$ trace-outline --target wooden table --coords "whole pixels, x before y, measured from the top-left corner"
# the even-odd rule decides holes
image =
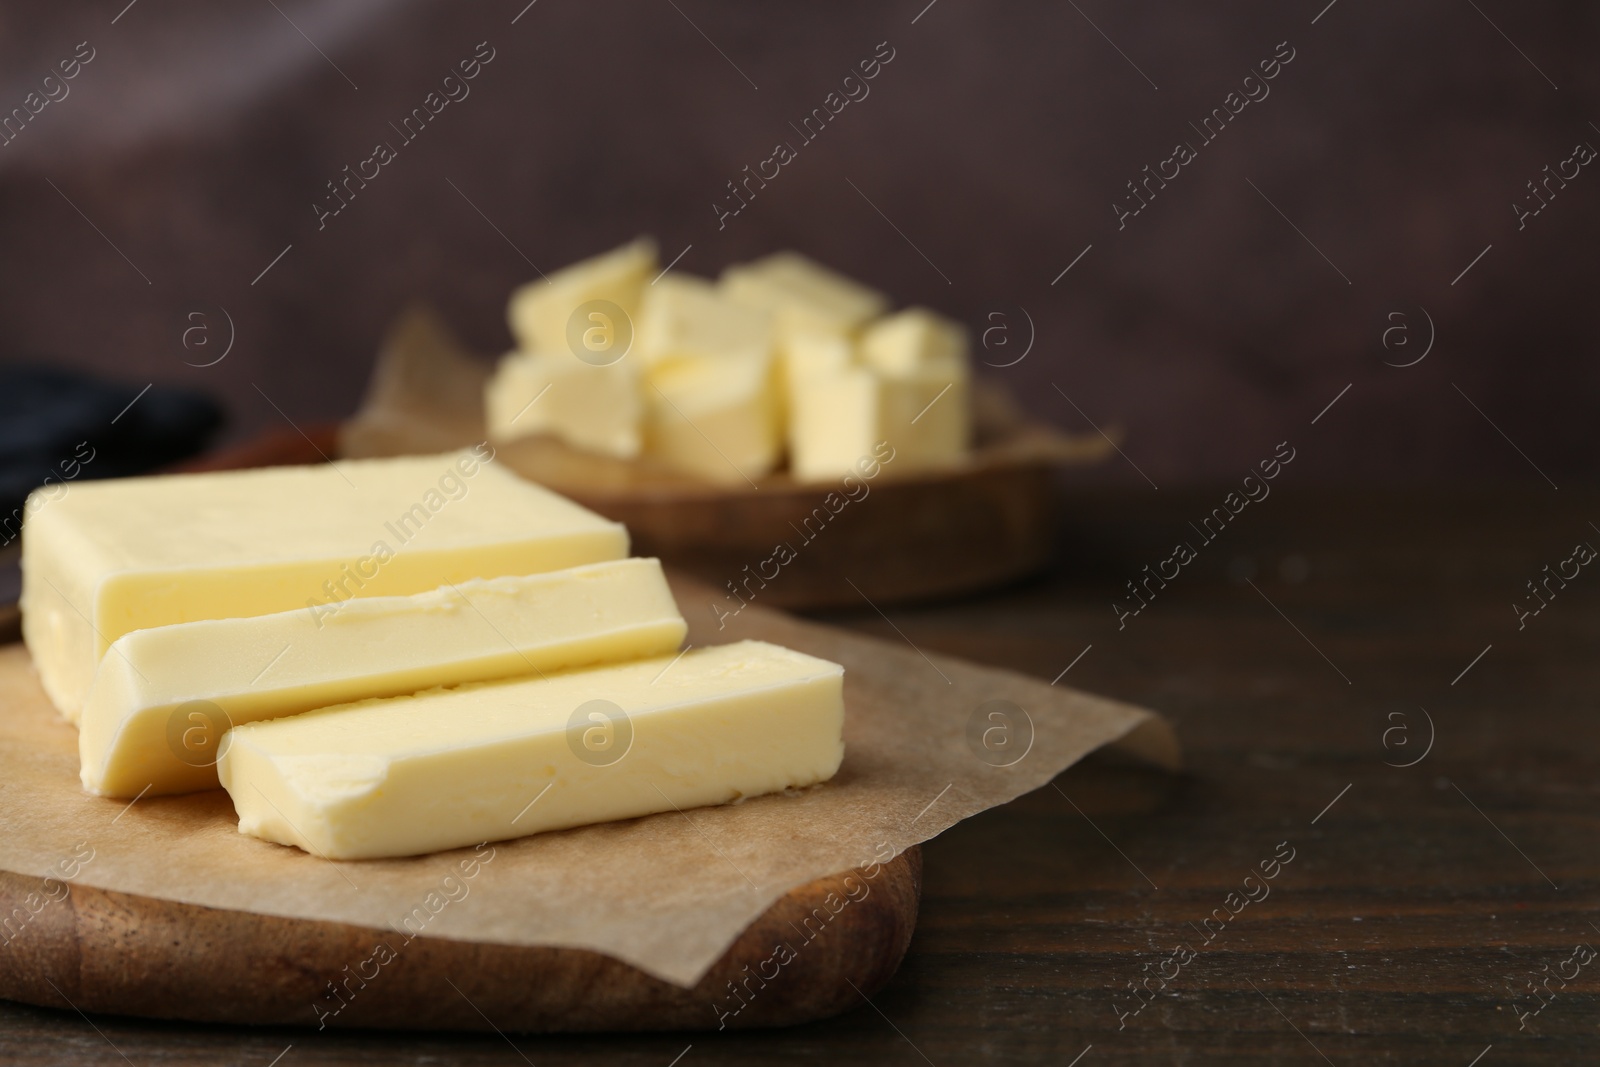
[[[915,645],[1054,678],[1159,708],[1175,719],[1192,765],[1181,778],[1088,762],[1036,793],[956,827],[927,846],[923,918],[904,969],[870,1005],[821,1024],[763,1033],[571,1038],[322,1034],[149,1023],[0,1004],[0,1063],[20,1064],[188,1064],[420,1064],[884,1064],[1033,1062],[1067,1064],[1568,1064],[1600,1061],[1600,958],[1577,970],[1574,945],[1600,946],[1600,718],[1597,714],[1600,574],[1581,572],[1520,630],[1511,602],[1584,539],[1600,545],[1600,495],[1574,490],[1293,493],[1286,485],[1247,509],[1120,630],[1110,604],[1122,582],[1159,563],[1226,492],[1073,492],[1056,574],[967,602],[889,609],[893,624]],[[897,631],[866,606],[833,621],[891,637]],[[1265,885],[1251,869],[1292,848],[1294,857]],[[1171,981],[1137,1000],[1129,984],[1164,971]],[[1173,948],[1186,940],[1194,956],[1173,963]],[[1540,1001],[1528,981],[1549,983]]]

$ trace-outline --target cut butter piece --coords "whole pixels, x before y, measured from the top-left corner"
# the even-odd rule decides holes
[[[364,859],[421,854],[568,827],[714,804],[821,782],[835,774],[843,757],[842,666],[769,644],[745,641],[632,663],[521,681],[497,682],[336,707],[234,728],[217,768],[239,814],[239,831],[333,859]]]
[[[611,332],[613,339],[631,335],[642,289],[659,270],[655,242],[642,238],[609,252],[570,265],[540,280],[526,284],[513,292],[508,305],[508,320],[511,331],[521,348],[547,352],[570,352],[569,327],[576,312],[584,305],[600,300],[614,305],[623,312],[627,321],[615,321],[601,309],[589,309],[602,315],[598,320],[585,313],[575,326],[579,336],[592,327]]]
[[[238,618],[334,604],[352,597],[412,594],[471,579],[544,572],[627,556],[626,529],[492,463],[493,449],[484,446],[445,455],[347,461],[324,465],[79,482],[65,495],[30,512],[23,536],[23,633],[46,692],[61,712],[76,722],[95,669],[111,643],[134,630],[207,619]]]
[[[836,334],[799,334],[788,338],[784,345],[783,367],[785,380],[791,387],[795,379],[821,373],[839,373],[856,364],[856,342],[847,336]]]
[[[771,313],[779,330],[784,333],[824,333],[851,334],[887,310],[889,300],[882,294],[794,252],[783,252],[725,269],[719,283],[730,300]]]
[[[958,465],[968,453],[971,430],[968,372],[964,361],[940,360],[907,374],[888,375],[866,366],[790,376],[788,383],[788,434],[791,472],[798,481],[832,480],[853,472],[862,460],[877,453],[879,445],[888,444],[895,474]]]
[[[923,308],[911,308],[886,317],[870,325],[863,333],[860,343],[861,358],[866,364],[885,374],[907,375],[929,367],[947,365],[952,362],[965,362],[968,357],[968,342],[965,328],[959,323]]]
[[[658,365],[650,371],[649,410],[646,432],[646,453],[677,469],[717,484],[743,486],[769,473],[781,459],[782,434],[773,360],[769,357],[710,356],[677,358]]]
[[[648,365],[676,357],[689,356],[728,355],[764,358],[773,350],[774,336],[771,314],[731,300],[710,281],[690,275],[668,271],[644,289],[637,329],[637,348],[643,362]]]
[[[489,437],[502,442],[546,432],[577,448],[624,459],[637,457],[642,449],[644,405],[637,363],[627,358],[603,365],[590,364],[565,351],[515,352],[504,357],[485,387],[485,404]]]
[[[657,559],[623,559],[544,574],[469,581],[406,597],[363,597],[329,609],[292,611],[246,618],[190,622],[135,631],[118,639],[96,673],[80,722],[81,780],[87,792],[110,796],[158,795],[217,788],[216,744],[227,727],[362,699],[407,694],[434,687],[655,656],[677,650],[686,630]]]

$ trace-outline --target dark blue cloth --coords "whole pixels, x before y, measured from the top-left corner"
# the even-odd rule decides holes
[[[13,541],[27,493],[51,480],[69,483],[79,479],[114,477],[147,472],[198,453],[222,422],[222,409],[209,395],[193,390],[161,385],[143,386],[112,382],[36,363],[0,363],[0,546]]]

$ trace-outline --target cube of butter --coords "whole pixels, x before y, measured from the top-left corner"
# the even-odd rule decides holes
[[[825,781],[836,772],[843,758],[842,666],[762,642],[741,642],[631,663],[525,680],[490,683],[334,707],[232,729],[217,769],[233,799],[241,832],[338,860],[414,855],[568,827],[721,803]]]
[[[771,353],[775,341],[771,313],[731,300],[711,282],[688,274],[668,272],[644,289],[636,332],[636,345],[643,361],[650,364],[674,357],[716,355],[764,357]]]
[[[721,277],[720,285],[731,300],[772,313],[780,333],[852,334],[869,321],[883,314],[889,305],[886,296],[793,252],[783,252],[727,268]]]
[[[602,300],[617,305],[628,318],[628,323],[602,322],[584,317],[579,330],[587,330],[594,321],[619,336],[625,325],[630,334],[637,315],[641,290],[659,270],[655,242],[642,238],[610,252],[575,263],[517,289],[510,298],[507,315],[511,331],[521,348],[544,352],[569,351],[569,324],[575,312],[587,302]]]
[[[798,481],[833,480],[849,473],[883,441],[892,447],[892,469],[897,473],[956,465],[967,455],[970,435],[968,370],[964,362],[941,360],[908,374],[889,375],[867,366],[853,366],[842,370],[793,375],[789,380],[789,410],[788,429],[791,472]]]
[[[217,742],[228,727],[368,698],[414,693],[428,688],[656,656],[676,651],[687,630],[658,561],[633,557],[541,574],[470,580],[409,596],[363,597],[332,605],[243,618],[196,621],[138,630],[121,636],[99,665],[79,725],[82,784],[89,793],[111,796],[158,795],[217,788]]]
[[[905,375],[926,367],[967,361],[969,348],[966,330],[960,323],[923,308],[910,308],[873,322],[863,333],[860,342],[861,359],[884,374]]]
[[[785,383],[791,386],[796,378],[823,373],[839,373],[855,365],[857,342],[847,336],[839,334],[808,333],[792,335],[786,339],[783,357],[783,375]]]
[[[76,719],[97,664],[113,641],[134,630],[196,620],[245,617],[333,603],[353,596],[406,595],[473,578],[542,572],[623,557],[629,549],[626,529],[495,465],[489,446],[447,455],[343,461],[324,465],[76,482],[67,494],[30,510],[23,534],[23,634],[47,694],[64,715]]]
[[[593,365],[565,351],[513,352],[503,357],[485,387],[485,410],[490,439],[508,441],[538,433],[551,433],[577,448],[621,458],[635,458],[641,451],[644,407],[638,362],[628,356],[606,365]]]
[[[781,457],[782,435],[774,360],[769,356],[702,356],[671,359],[654,366],[649,373],[645,453],[687,473],[718,484],[744,486],[774,470]]]

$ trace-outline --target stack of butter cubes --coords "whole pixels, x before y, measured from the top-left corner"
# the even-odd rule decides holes
[[[887,297],[792,252],[729,267],[717,282],[661,268],[653,242],[643,239],[526,284],[512,295],[507,316],[518,348],[502,359],[486,390],[487,430],[498,443],[545,433],[579,449],[623,459],[645,456],[707,482],[735,486],[753,482],[784,465],[799,481],[825,481],[844,476],[885,441],[894,449],[896,472],[953,466],[969,453],[971,434],[968,338],[961,324],[917,307],[887,315]]]
[[[84,482],[30,500],[23,532],[23,634],[47,696],[79,730],[80,778],[87,792],[124,799],[226,787],[245,833],[337,860],[412,855],[589,823],[718,803],[825,781],[843,759],[842,667],[758,640],[679,651],[687,629],[658,560],[630,557],[626,529],[503,469],[486,443],[460,453],[245,471]]]

